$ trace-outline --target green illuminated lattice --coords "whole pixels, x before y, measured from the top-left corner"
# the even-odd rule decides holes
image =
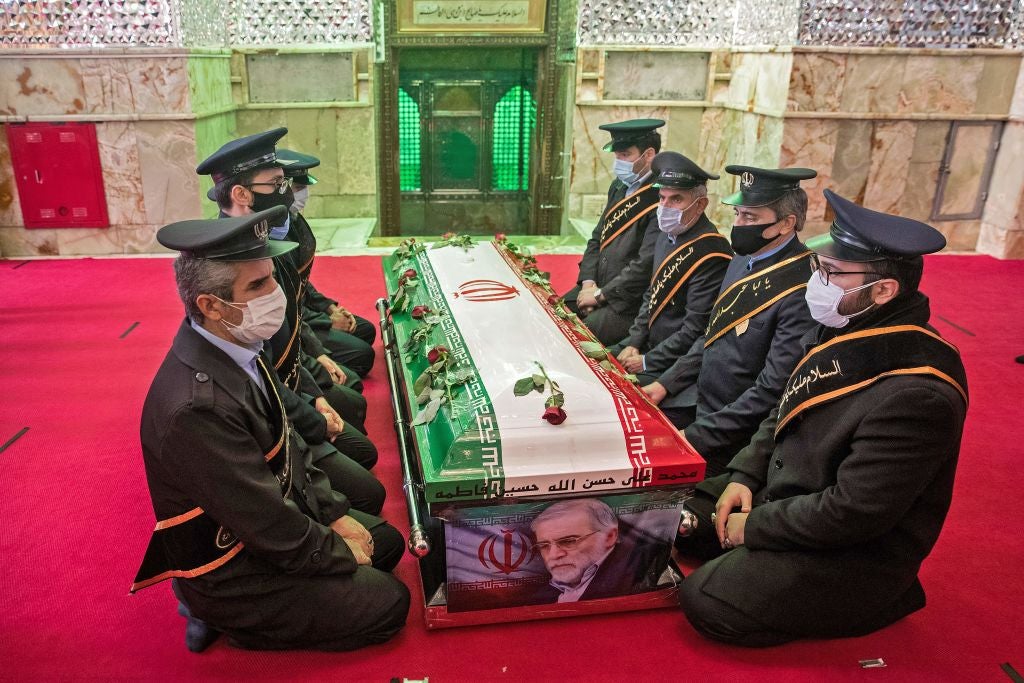
[[[492,189],[499,191],[524,191],[528,189],[529,151],[531,137],[536,121],[536,106],[531,93],[521,86],[514,86],[505,93],[496,104],[493,121],[492,174]]]
[[[399,156],[400,186],[400,191],[419,191],[421,187],[420,117],[419,105],[404,88],[399,88],[398,97]]]

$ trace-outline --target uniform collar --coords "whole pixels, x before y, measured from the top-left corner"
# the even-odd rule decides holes
[[[196,371],[206,375],[240,403],[246,403],[247,386],[250,381],[249,375],[223,350],[209,341],[191,326],[188,319],[182,321],[172,346],[172,352],[182,363]]]

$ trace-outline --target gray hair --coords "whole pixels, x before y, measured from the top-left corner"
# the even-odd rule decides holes
[[[783,196],[766,206],[774,211],[777,221],[780,221],[790,215],[795,216],[795,232],[800,232],[804,227],[808,205],[808,197],[806,191],[801,188],[797,188],[786,192]]]
[[[196,302],[198,295],[209,294],[226,301],[232,301],[234,284],[238,274],[237,264],[230,262],[215,261],[203,258],[196,258],[182,252],[174,262],[175,275],[179,295],[185,307],[186,313],[191,320],[199,324],[204,321],[204,316]]]
[[[540,522],[575,512],[584,512],[589,515],[594,532],[618,528],[618,519],[610,507],[601,500],[589,498],[557,502],[551,505],[541,512],[531,523],[531,531]]]

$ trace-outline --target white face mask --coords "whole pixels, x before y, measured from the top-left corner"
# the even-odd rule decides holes
[[[674,237],[680,234],[691,227],[692,222],[684,226],[681,221],[684,213],[696,204],[699,199],[698,198],[685,208],[681,209],[659,205],[657,211],[658,225],[660,230],[665,233]]]
[[[631,161],[615,158],[613,166],[613,172],[620,181],[628,186],[639,180],[639,173],[634,171],[634,166],[639,159],[635,161]]]
[[[242,311],[243,319],[239,325],[233,325],[222,318],[221,322],[232,334],[239,341],[246,344],[256,344],[270,339],[281,327],[284,321],[287,304],[287,298],[280,286],[276,285],[274,291],[241,304],[219,300],[227,305]]]
[[[851,319],[864,313],[875,306],[873,302],[864,309],[854,314],[846,315],[838,313],[838,308],[845,295],[870,287],[877,282],[868,283],[846,290],[831,282],[826,285],[822,283],[821,278],[818,273],[813,273],[807,284],[805,298],[812,317],[821,324],[833,328],[841,328],[846,326]]]
[[[296,214],[301,212],[304,208],[307,202],[309,194],[308,187],[307,185],[293,192],[294,199],[290,209],[292,214]]]

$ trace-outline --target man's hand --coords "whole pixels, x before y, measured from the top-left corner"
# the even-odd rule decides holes
[[[344,373],[332,359],[327,354],[323,354],[317,357],[317,361],[327,370],[331,377],[332,381],[336,384],[344,385],[347,379]]]
[[[639,355],[639,351],[637,347],[631,346],[627,346],[622,349],[617,356],[617,360],[622,363],[628,358],[635,355]]]
[[[657,381],[640,388],[654,404],[657,405],[665,399],[667,395],[667,389]]]
[[[359,565],[370,565],[373,552],[373,538],[369,531],[360,523],[351,516],[346,515],[334,521],[330,526],[332,530],[344,539],[353,554]]]
[[[744,537],[745,523],[749,513],[742,512],[740,513],[733,513],[729,515],[726,521],[726,537],[722,544],[723,548],[727,550],[740,546],[744,544]]]
[[[577,298],[577,304],[579,311],[589,313],[600,305],[594,293],[598,290],[594,289],[582,290],[581,291]]]
[[[730,482],[721,495],[716,503],[715,522],[716,533],[720,542],[724,545],[728,538],[726,526],[735,507],[740,507],[743,518],[742,524],[745,524],[746,513],[750,512],[752,504],[752,491],[745,485],[735,482]]]
[[[329,440],[333,441],[336,436],[342,433],[345,423],[338,413],[334,410],[322,395],[315,400],[315,408],[325,419],[327,423],[327,436]]]
[[[332,305],[330,309],[330,316],[332,323],[332,328],[338,330],[349,333],[353,332],[356,326],[356,320],[354,316],[343,307],[336,305]]]
[[[624,360],[620,361],[627,372],[633,374],[641,373],[644,369],[644,355],[637,354],[628,357]]]

